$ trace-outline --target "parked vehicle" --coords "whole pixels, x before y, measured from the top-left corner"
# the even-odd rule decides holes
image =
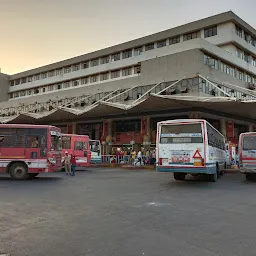
[[[40,173],[53,172],[61,170],[61,133],[59,128],[53,126],[39,125],[7,124],[0,124],[0,173],[9,173],[12,178],[16,180],[23,180],[35,177]]]
[[[98,164],[98,163],[102,163],[101,146],[101,144],[99,140],[89,140],[91,155],[91,163]]]
[[[242,133],[239,138],[239,164],[240,172],[246,175],[246,179],[249,180],[256,178],[256,132],[250,132],[246,133]]]
[[[76,157],[76,170],[83,170],[90,165],[91,159],[91,154],[89,146],[89,136],[85,135],[67,134],[62,134],[62,157],[63,159],[66,151],[67,151],[69,155],[75,155]]]
[[[199,175],[200,174],[207,174],[210,181],[215,182],[220,174],[223,174],[226,164],[225,137],[205,120],[189,119],[185,119],[183,120],[174,120],[159,122],[157,126],[157,139],[156,143],[157,151],[157,163],[156,167],[158,172],[173,172],[175,180],[184,180],[187,174]]]

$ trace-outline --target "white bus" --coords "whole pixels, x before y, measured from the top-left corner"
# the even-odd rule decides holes
[[[239,162],[240,172],[245,174],[247,180],[255,179],[256,177],[256,132],[247,132],[249,133],[244,133],[240,134],[239,141]]]
[[[197,175],[202,174],[207,174],[209,181],[215,182],[220,174],[223,174],[226,164],[225,140],[224,136],[205,120],[189,119],[182,120],[174,120],[159,122],[157,126],[157,140],[156,144],[157,152],[157,163],[156,167],[158,172],[173,172],[175,180],[184,180],[187,174]]]
[[[91,163],[97,164],[102,163],[101,146],[101,144],[99,140],[91,140],[90,138],[89,142],[91,154]]]

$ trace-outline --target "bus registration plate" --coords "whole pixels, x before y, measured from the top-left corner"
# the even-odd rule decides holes
[[[171,159],[173,163],[189,163],[190,161],[190,152],[188,151],[173,151],[171,155]]]

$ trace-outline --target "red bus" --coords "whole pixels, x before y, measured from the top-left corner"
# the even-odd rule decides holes
[[[71,155],[71,154],[76,156],[76,170],[83,170],[90,165],[91,155],[89,144],[89,136],[85,135],[67,134],[62,134],[62,157],[63,159],[66,151]]]
[[[252,180],[250,179],[256,178],[256,132],[247,132],[249,133],[244,133],[240,134],[239,141],[239,162],[240,172],[245,174],[247,180]]]
[[[59,128],[53,126],[39,125],[8,124],[7,124],[0,124],[0,173],[9,173],[12,178],[16,180],[23,180],[37,176],[40,173],[59,171],[61,168],[61,133]]]

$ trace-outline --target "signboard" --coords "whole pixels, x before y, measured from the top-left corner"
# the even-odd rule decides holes
[[[174,163],[189,163],[190,161],[190,152],[188,151],[173,151],[171,155],[171,161]]]
[[[196,151],[193,156],[194,159],[198,158],[196,159],[202,159],[202,157],[199,151],[200,150],[196,150]]]
[[[229,138],[233,138],[234,136],[234,122],[232,121],[228,121],[227,124],[227,137]]]

